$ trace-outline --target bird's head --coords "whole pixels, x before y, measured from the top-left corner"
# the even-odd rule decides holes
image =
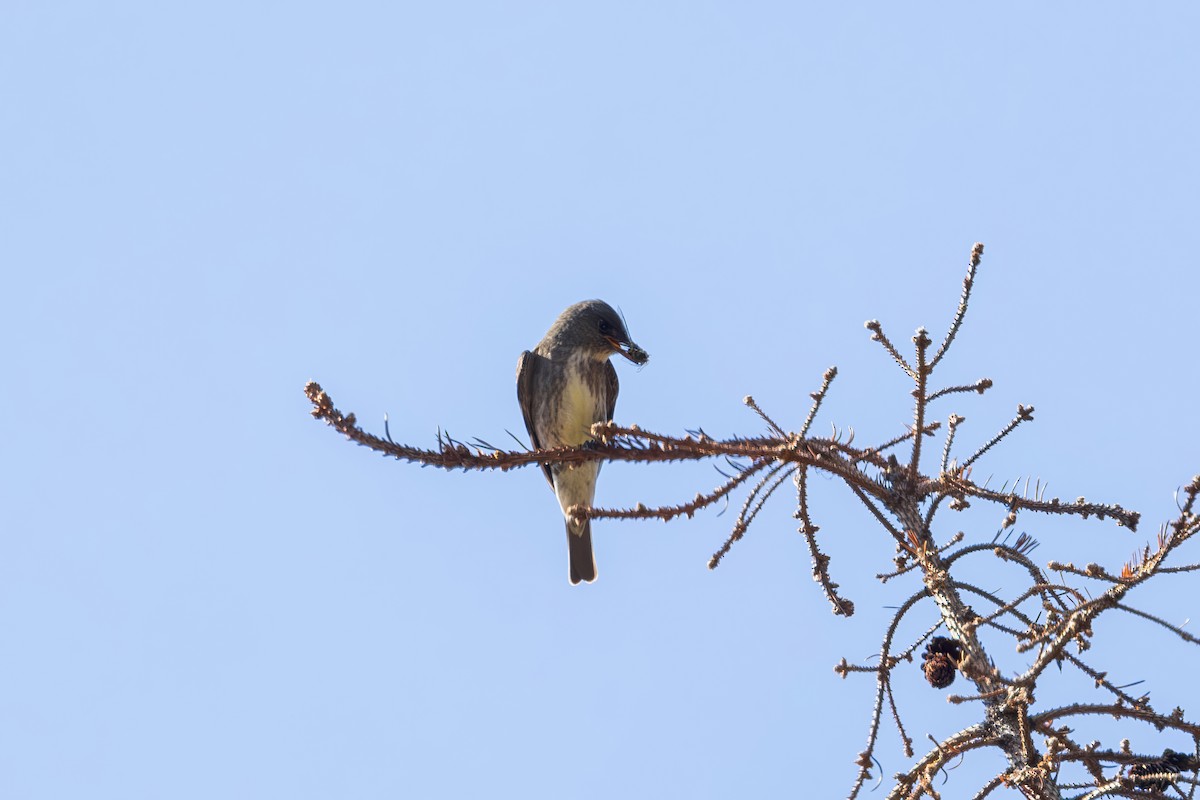
[[[589,300],[574,305],[565,310],[558,320],[562,337],[593,352],[597,358],[605,358],[617,352],[637,365],[645,364],[649,358],[648,353],[631,341],[623,319],[609,304],[599,300]]]

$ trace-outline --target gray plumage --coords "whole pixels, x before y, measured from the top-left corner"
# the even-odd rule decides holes
[[[591,299],[566,308],[532,351],[522,352],[517,369],[517,395],[533,448],[540,449],[580,445],[590,440],[592,423],[612,420],[619,388],[617,374],[608,358],[616,352],[641,365],[649,356],[630,340],[622,319],[607,303]],[[571,505],[592,505],[600,463],[593,462],[574,466],[542,467],[566,519],[571,584],[595,581],[596,569],[592,548],[590,520],[575,521],[565,515]]]

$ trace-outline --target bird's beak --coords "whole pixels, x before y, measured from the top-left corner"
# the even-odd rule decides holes
[[[644,365],[649,359],[649,354],[644,350],[634,343],[621,341],[613,337],[605,337],[615,351],[619,353],[632,362],[639,365]]]

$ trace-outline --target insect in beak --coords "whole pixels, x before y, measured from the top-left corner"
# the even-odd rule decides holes
[[[612,337],[605,337],[612,347],[619,353],[632,362],[638,365],[643,365],[649,361],[649,354],[633,342],[622,342]]]

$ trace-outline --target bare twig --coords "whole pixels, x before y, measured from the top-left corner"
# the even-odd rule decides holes
[[[959,304],[950,328],[932,361],[930,366],[936,366],[945,355],[955,338],[964,320],[974,282],[975,276],[983,254],[984,248],[983,243],[977,243],[972,247],[967,274],[963,282],[963,286]]]
[[[832,382],[837,376],[837,368],[832,366],[824,373],[821,387],[815,392],[810,395],[813,402],[809,412],[799,432],[800,437],[807,436],[809,430],[827,394],[829,388]]]

